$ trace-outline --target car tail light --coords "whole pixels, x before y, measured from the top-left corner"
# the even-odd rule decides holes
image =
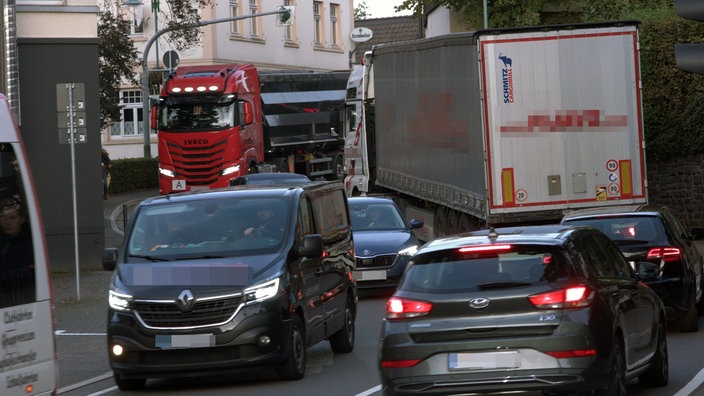
[[[538,308],[545,309],[561,309],[576,308],[588,306],[591,302],[593,294],[589,287],[582,285],[556,290],[534,295],[528,297],[531,303]]]
[[[460,253],[484,253],[495,252],[493,253],[509,251],[512,249],[512,246],[507,244],[498,244],[494,245],[485,245],[471,246],[463,247],[458,249]]]
[[[421,301],[396,298],[391,298],[387,301],[386,310],[386,319],[404,319],[426,316],[432,308],[432,303]]]
[[[418,359],[414,359],[416,360],[408,360],[386,361],[382,361],[381,364],[381,368],[403,368],[412,367],[419,363],[422,360]]]
[[[655,248],[651,248],[647,255],[647,259],[650,260],[652,259],[661,260],[665,262],[671,262],[680,261],[682,258],[682,253],[680,249],[675,247],[659,247]]]

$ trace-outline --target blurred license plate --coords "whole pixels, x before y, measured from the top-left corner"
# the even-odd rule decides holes
[[[448,366],[450,370],[483,369],[495,369],[516,368],[520,367],[519,355],[518,351],[502,351],[498,352],[466,353],[449,353]]]
[[[214,334],[192,334],[188,335],[156,335],[155,343],[157,348],[165,349],[188,348],[199,348],[215,346],[215,338]]]
[[[386,270],[368,270],[364,271],[355,271],[354,274],[355,280],[361,281],[370,280],[384,280],[387,278],[386,274]]]

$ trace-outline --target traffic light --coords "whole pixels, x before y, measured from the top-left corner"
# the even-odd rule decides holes
[[[677,67],[682,70],[697,73],[704,74],[704,43],[689,43],[685,44],[679,43],[675,45],[675,57]],[[686,19],[700,21],[704,21],[704,1],[700,0],[675,0],[675,6],[676,14]]]
[[[284,26],[291,25],[293,21],[294,13],[294,6],[280,6],[278,9],[279,13],[277,16],[277,26]]]

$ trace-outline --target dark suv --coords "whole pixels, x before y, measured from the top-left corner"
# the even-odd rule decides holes
[[[306,348],[327,339],[334,353],[347,353],[353,350],[357,295],[354,279],[354,247],[348,207],[342,184],[338,182],[312,182],[299,185],[246,185],[211,191],[175,194],[147,199],[136,208],[121,250],[107,249],[104,258],[104,269],[114,270],[109,292],[107,339],[110,363],[117,385],[124,390],[142,388],[148,378],[197,376],[262,366],[275,367],[280,379],[294,380],[304,376],[306,365]]]
[[[653,204],[642,206],[637,205],[619,206],[580,210],[569,213],[563,218],[562,223],[568,225],[584,225],[591,226],[603,232],[611,238],[630,262],[647,261],[657,264],[659,268],[659,275],[646,283],[657,292],[670,312],[670,317],[674,318],[679,330],[685,332],[694,332],[698,330],[698,312],[704,311],[704,298],[702,291],[704,261],[699,250],[693,241],[704,237],[704,229],[695,226],[689,233],[668,207]]]
[[[382,326],[379,360],[383,391],[387,395],[428,395],[531,391],[559,393],[596,391],[598,395],[626,395],[626,382],[635,377],[645,386],[665,386],[668,382],[668,361],[664,305],[656,294],[640,281],[658,270],[655,264],[644,262],[637,265],[640,275],[636,275],[616,246],[603,233],[588,227],[535,226],[478,231],[434,240],[419,248],[410,261],[399,286],[388,302]]]

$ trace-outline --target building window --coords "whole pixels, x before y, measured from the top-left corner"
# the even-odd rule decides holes
[[[340,39],[341,35],[339,19],[340,14],[340,8],[339,4],[335,4],[331,3],[330,6],[330,16],[331,38],[331,45],[334,47],[340,47]]]
[[[314,23],[314,41],[315,45],[320,46],[322,45],[323,29],[323,21],[321,17],[323,10],[323,6],[322,2],[318,1],[314,1],[313,5]]]
[[[285,40],[288,42],[294,42],[294,27],[293,23],[290,25],[285,26]],[[284,0],[282,5],[289,6],[295,6],[295,0]],[[295,22],[295,18],[294,21],[292,22]]]
[[[111,125],[110,136],[134,137],[142,134],[143,121],[142,96],[140,90],[122,90],[120,94],[121,118],[119,122],[113,122]]]
[[[259,27],[258,29],[259,18],[249,18],[250,25],[250,29],[249,33],[251,38],[259,38]],[[258,7],[257,0],[249,0],[249,12],[251,16],[259,12]]]
[[[130,35],[140,35],[144,33],[144,26],[148,22],[143,17],[143,7],[124,7],[120,9],[122,13],[122,18],[130,23]]]
[[[240,6],[238,0],[230,0],[230,17],[240,17],[240,12],[239,8]],[[231,34],[239,35],[241,34],[240,21],[236,20],[237,21],[231,21],[230,26],[230,30]]]

